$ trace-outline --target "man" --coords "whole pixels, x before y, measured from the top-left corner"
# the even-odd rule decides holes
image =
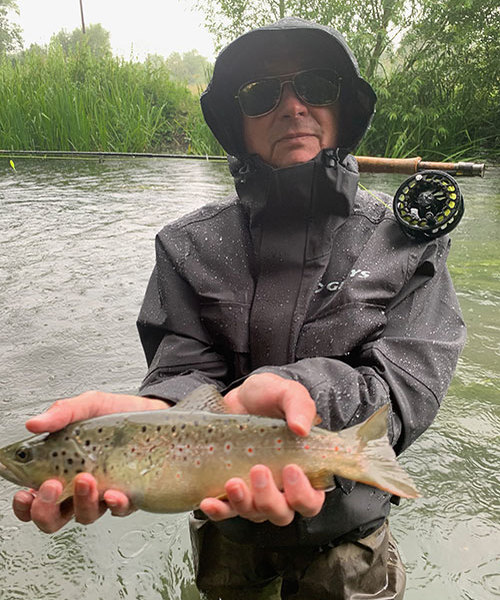
[[[449,242],[446,237],[422,243],[406,237],[384,204],[357,189],[358,172],[351,154],[368,128],[375,106],[375,92],[359,75],[356,61],[340,35],[328,28],[292,18],[247,33],[228,46],[218,58],[211,83],[201,99],[206,121],[228,153],[238,196],[218,205],[211,204],[167,226],[157,237],[157,261],[137,324],[149,366],[139,397],[92,393],[60,402],[27,424],[32,431],[53,431],[73,420],[117,411],[166,408],[203,383],[214,383],[224,394],[231,411],[284,417],[292,431],[306,436],[317,412],[324,426],[335,431],[361,422],[385,403],[390,406],[389,437],[398,453],[411,444],[431,423],[450,382],[464,339],[464,327],[445,263]],[[275,597],[303,599],[403,598],[405,574],[386,521],[391,499],[386,492],[336,477],[336,488],[326,493],[312,488],[301,469],[289,464],[283,471],[283,490],[278,489],[267,467],[258,464],[250,472],[250,484],[234,477],[226,483],[227,500],[205,498],[192,521],[198,585],[211,598],[252,598]],[[107,490],[100,504],[94,480],[88,473],[77,476],[73,509],[65,513],[55,503],[62,489],[58,481],[45,482],[36,495],[18,492],[13,509],[21,520],[33,520],[43,531],[55,531],[74,515],[77,521],[90,524],[108,507],[116,515],[126,515],[132,508],[126,496],[115,490]]]

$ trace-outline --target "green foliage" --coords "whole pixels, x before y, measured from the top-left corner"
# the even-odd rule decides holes
[[[272,22],[283,16],[296,16],[334,27],[343,33],[357,58],[363,75],[371,82],[379,98],[373,123],[358,153],[402,157],[418,154],[430,159],[491,157],[499,159],[500,103],[500,6],[497,0],[445,0],[438,2],[431,0],[318,0],[259,0],[250,3],[245,0],[199,0],[197,6],[206,13],[206,27],[213,34],[218,49],[247,30]]]
[[[85,33],[79,28],[74,29],[70,34],[64,30],[52,36],[50,43],[52,46],[61,47],[66,55],[73,54],[77,52],[80,46],[85,45],[94,57],[110,57],[112,53],[110,42],[110,34],[99,24],[91,24],[86,27]]]
[[[199,54],[195,49],[181,54],[175,52],[171,53],[165,60],[165,64],[171,75],[174,80],[187,84],[191,89],[196,90],[197,88],[204,87],[208,84],[213,68],[212,64],[204,57]]]
[[[199,110],[197,101],[186,87],[170,80],[167,70],[152,70],[145,64],[129,62],[106,55],[98,58],[86,44],[78,44],[75,50],[67,53],[61,46],[54,43],[47,49],[35,47],[16,58],[0,60],[0,87],[3,101],[0,105],[0,137],[3,149],[22,149],[100,151],[121,151],[140,152],[170,149],[177,144],[184,145],[185,124],[190,114]]]
[[[18,9],[16,0],[0,0],[0,56],[4,55],[10,52],[16,51],[22,47],[21,29],[16,25],[9,22],[8,15],[9,11],[12,10],[18,13]]]
[[[227,154],[217,141],[206,124],[203,117],[201,110],[198,105],[197,110],[191,112],[183,123],[179,124],[183,130],[185,139],[189,141],[187,152],[191,154],[209,156],[224,156]]]

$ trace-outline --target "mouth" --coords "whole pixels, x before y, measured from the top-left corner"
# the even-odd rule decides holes
[[[292,141],[296,139],[299,139],[309,137],[315,137],[314,134],[305,132],[294,132],[296,133],[291,133],[281,137],[279,141]]]
[[[0,476],[9,481],[17,485],[24,486],[24,483],[11,469],[0,462]]]

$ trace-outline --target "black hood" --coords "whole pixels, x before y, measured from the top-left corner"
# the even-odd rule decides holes
[[[297,18],[289,17],[267,26],[250,31],[238,38],[222,50],[216,61],[212,79],[201,98],[201,105],[206,122],[219,142],[229,154],[241,158],[246,155],[242,134],[241,113],[235,95],[242,84],[255,78],[267,75],[266,65],[270,60],[307,55],[308,59],[300,68],[332,68],[343,78],[339,101],[341,118],[339,147],[350,153],[356,148],[369,126],[374,112],[376,96],[370,85],[360,77],[357,61],[340,33],[333,29]],[[307,54],[300,51],[307,48]]]

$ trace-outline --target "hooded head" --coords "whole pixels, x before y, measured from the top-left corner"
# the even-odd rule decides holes
[[[359,143],[368,128],[374,112],[376,97],[370,85],[360,77],[357,62],[342,36],[335,30],[300,19],[289,17],[268,26],[253,30],[239,37],[222,51],[216,61],[212,79],[201,98],[201,105],[206,122],[221,145],[231,155],[241,159],[248,154],[243,135],[243,117],[236,96],[240,87],[247,82],[272,75],[277,75],[291,72],[286,65],[294,64],[294,71],[320,68],[333,70],[342,78],[337,110],[338,118],[337,147],[351,153]]]

